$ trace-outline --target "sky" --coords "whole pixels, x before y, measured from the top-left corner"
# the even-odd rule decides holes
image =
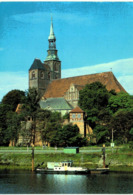
[[[0,100],[10,91],[14,89],[24,90],[24,91],[28,89],[28,71],[35,58],[39,58],[42,62],[46,59],[48,47],[48,37],[50,32],[51,14],[53,18],[54,31],[56,38],[56,45],[58,52],[58,56],[62,63],[62,78],[74,76],[90,74],[109,71],[112,71],[118,80],[129,94],[133,95],[133,89],[132,85],[133,81],[133,2],[1,2],[0,5]]]

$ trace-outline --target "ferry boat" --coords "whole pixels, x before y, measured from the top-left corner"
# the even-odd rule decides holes
[[[102,168],[90,169],[79,167],[73,167],[72,164],[73,166],[73,161],[65,161],[61,162],[48,162],[47,164],[47,168],[43,169],[45,168],[37,168],[34,170],[38,173],[51,174],[94,174],[98,173],[102,174],[103,173],[107,173],[109,170],[109,168]]]

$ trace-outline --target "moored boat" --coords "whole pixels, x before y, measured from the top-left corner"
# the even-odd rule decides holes
[[[56,162],[56,163],[52,162],[48,162],[47,164],[47,168],[37,168],[34,170],[38,173],[51,174],[87,174],[106,173],[109,171],[109,168],[102,168],[90,169],[79,167],[73,167],[73,162],[71,161],[64,161],[62,162],[58,162],[60,163]]]

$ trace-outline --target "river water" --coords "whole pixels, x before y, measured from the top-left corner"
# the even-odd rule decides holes
[[[105,194],[125,194],[133,194],[133,174],[121,173],[112,173],[100,175],[101,174],[93,175],[71,175],[45,174],[38,174],[25,171],[0,171],[0,194],[100,194],[98,193]]]

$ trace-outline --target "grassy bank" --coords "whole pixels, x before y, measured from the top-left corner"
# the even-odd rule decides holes
[[[35,154],[34,162],[35,166],[35,167],[43,162],[44,162],[43,167],[45,167],[48,161],[49,162],[58,162],[66,160],[73,160],[74,164],[74,166],[80,166],[88,168],[95,168],[99,166],[97,165],[102,165],[101,158],[101,152],[97,153],[98,152],[88,153],[83,153],[81,152],[77,154],[52,153],[44,154]],[[113,150],[107,150],[106,153],[106,163],[111,165],[110,166],[110,170],[115,171],[126,171],[133,172],[133,152],[126,148],[117,149],[119,148],[117,148],[112,151]],[[13,153],[13,151],[10,153],[0,153],[0,169],[18,169],[31,170],[31,154],[21,153]]]

